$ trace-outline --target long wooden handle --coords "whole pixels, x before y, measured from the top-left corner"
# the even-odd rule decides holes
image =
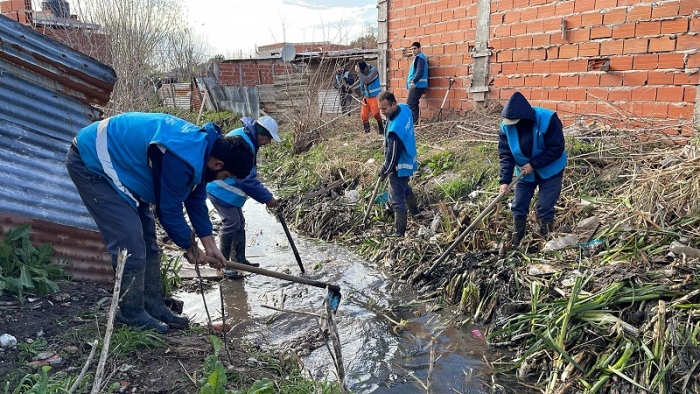
[[[281,211],[277,211],[277,216],[280,222],[287,237],[294,254],[294,255],[301,270],[301,273],[304,274],[305,270],[301,258],[293,240],[292,236],[287,226],[286,221]]]
[[[477,218],[472,221],[472,222],[447,249],[434,263],[426,272],[425,275],[429,276],[433,271],[449,254],[479,223],[508,193],[512,188],[525,174],[522,170],[512,181],[505,192],[499,193],[495,199],[481,212]]]
[[[336,285],[322,282],[303,277],[299,277],[255,267],[248,265],[227,261],[225,266],[238,270],[255,273],[266,276],[286,280],[297,283],[309,285],[321,288],[328,288],[332,291],[336,292],[340,292],[340,287]],[[218,263],[219,259],[208,256],[206,258],[207,263]]]
[[[377,181],[374,188],[364,216],[362,222],[363,227],[368,217],[377,194],[382,178],[378,177]]]

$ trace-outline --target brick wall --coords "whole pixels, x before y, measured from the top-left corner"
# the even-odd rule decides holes
[[[567,125],[577,119],[576,114],[599,114],[603,116],[620,117],[622,113],[640,117],[682,119],[688,131],[694,115],[700,79],[700,0],[645,1],[641,0],[499,0],[490,2],[489,74],[490,90],[486,97],[505,102],[516,89],[524,94],[533,104],[557,110]],[[389,4],[388,32],[389,36],[388,74],[390,88],[404,101],[407,95],[405,82],[410,60],[408,48],[413,41],[420,41],[430,67],[429,89],[421,103],[424,118],[431,115],[440,107],[451,75],[456,77],[445,108],[464,111],[473,105],[469,92],[473,60],[470,55],[475,43],[478,0],[391,0]],[[563,21],[566,28],[564,38],[562,31]]]
[[[278,59],[240,59],[236,60],[230,60],[219,64],[219,84],[226,86],[254,86],[268,84],[273,84],[273,76],[293,72],[289,65]]]

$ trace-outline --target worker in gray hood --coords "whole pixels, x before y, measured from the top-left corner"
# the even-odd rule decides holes
[[[515,185],[515,197],[511,208],[514,221],[513,247],[518,247],[525,233],[530,203],[536,188],[539,188],[537,207],[537,215],[540,221],[540,235],[545,236],[552,230],[555,212],[554,207],[561,193],[563,172],[567,162],[567,156],[561,121],[553,110],[531,106],[527,99],[519,92],[515,92],[508,101],[502,112],[503,119],[500,126],[498,151],[500,159],[500,192],[505,193],[509,184],[512,180],[514,169],[517,175],[521,170],[526,174]]]

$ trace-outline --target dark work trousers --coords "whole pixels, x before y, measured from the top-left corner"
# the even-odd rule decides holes
[[[217,211],[222,220],[222,226],[220,230],[220,236],[232,236],[240,230],[244,229],[245,221],[242,210],[242,207],[237,207],[223,202],[215,197],[209,196],[209,199]]]
[[[149,204],[141,201],[136,211],[127,200],[118,193],[107,179],[88,170],[77,152],[77,148],[71,148],[66,158],[66,165],[68,172],[78,191],[84,204],[94,220],[104,239],[108,251],[112,256],[113,268],[116,268],[118,251],[125,249],[130,256],[126,262],[125,268],[137,268],[143,266],[147,258],[159,255],[156,235],[155,220]]]
[[[406,200],[406,196],[414,195],[412,189],[408,184],[410,177],[399,177],[396,171],[390,173],[389,178],[389,203],[394,212],[407,212]]]
[[[425,92],[426,88],[414,88],[409,90],[409,92],[407,100],[407,104],[409,107],[413,116],[414,125],[418,123],[420,113],[419,110],[419,101],[421,97]]]
[[[514,217],[526,217],[529,211],[529,206],[536,188],[538,187],[537,215],[541,222],[552,222],[554,217],[555,212],[554,207],[560,196],[562,185],[562,173],[546,179],[543,179],[535,175],[535,182],[526,182],[522,180],[518,181],[515,186],[514,199],[511,210]]]

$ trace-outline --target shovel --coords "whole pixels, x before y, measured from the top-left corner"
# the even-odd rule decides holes
[[[247,265],[233,262],[227,261],[225,266],[237,270],[255,273],[265,276],[272,277],[298,283],[328,289],[328,300],[329,304],[334,311],[337,311],[341,297],[340,287],[336,285],[322,282],[303,277],[299,277]],[[221,261],[213,257],[207,256],[205,261],[208,263],[218,263]]]
[[[512,181],[505,192],[497,194],[497,196],[472,222],[447,249],[433,264],[424,274],[425,277],[429,276],[435,269],[449,254],[458,244],[462,242],[467,235],[473,230],[486,215],[490,213],[493,209],[510,191],[513,187],[525,174],[522,170]]]
[[[452,85],[453,85],[454,79],[455,78],[451,77],[449,79],[449,85],[441,105],[439,111],[435,117],[435,120],[438,120],[440,118],[441,112],[442,112]]]
[[[301,273],[304,274],[305,272],[301,258],[293,240],[292,236],[289,230],[281,210],[277,210],[277,216],[280,222],[287,237],[294,254],[294,255],[301,270]]]

